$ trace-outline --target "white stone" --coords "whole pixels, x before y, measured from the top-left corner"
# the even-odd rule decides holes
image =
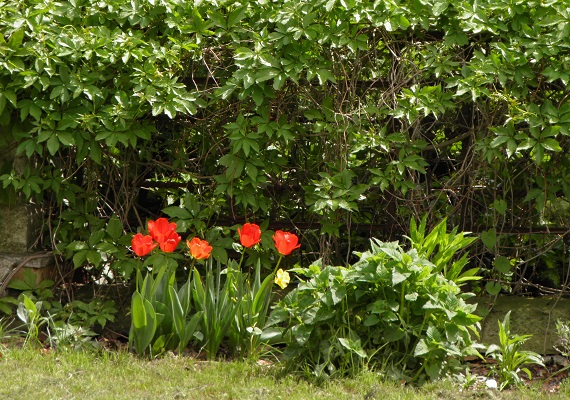
[[[490,389],[497,389],[498,387],[497,381],[493,379],[490,379],[486,380],[486,387]]]

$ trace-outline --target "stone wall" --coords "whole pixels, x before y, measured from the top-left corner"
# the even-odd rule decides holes
[[[0,296],[4,296],[6,287],[12,278],[21,276],[24,269],[31,269],[36,273],[38,281],[45,278],[49,271],[53,271],[54,258],[49,253],[37,251],[37,244],[40,233],[40,220],[37,209],[34,205],[15,199],[6,203],[5,199],[0,204],[0,231],[2,235],[0,242]],[[2,152],[0,156],[1,165],[11,164],[15,173],[22,174],[26,167],[26,159],[22,157],[15,157],[13,152]],[[0,196],[2,198],[7,196]]]
[[[555,322],[559,319],[564,322],[570,322],[570,299],[547,296],[532,298],[516,296],[498,296],[491,305],[487,304],[488,299],[478,301],[480,307],[490,307],[490,312],[483,320],[481,324],[481,342],[486,345],[493,344],[499,344],[498,329],[498,320],[502,321],[507,312],[511,310],[510,322],[512,334],[522,335],[531,334],[531,338],[523,345],[523,349],[532,351],[542,354],[559,354],[554,347],[558,339]]]

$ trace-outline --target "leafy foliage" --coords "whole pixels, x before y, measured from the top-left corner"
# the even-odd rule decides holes
[[[374,239],[371,243],[371,250],[361,254],[359,261],[349,267],[324,266],[318,263],[306,268],[294,268],[301,280],[300,285],[276,305],[267,326],[279,332],[287,347],[284,354],[294,368],[308,368],[319,378],[337,375],[353,374],[373,363],[380,363],[392,377],[399,379],[417,380],[426,376],[435,379],[459,368],[464,356],[478,354],[472,335],[477,335],[479,317],[474,314],[476,306],[465,302],[472,294],[462,292],[457,284],[443,275],[443,270],[418,253],[415,245],[407,252],[396,242],[384,242]]]
[[[156,355],[168,350],[176,350],[181,354],[195,334],[202,315],[201,311],[193,312],[192,302],[191,277],[189,276],[185,283],[179,287],[177,282],[175,273],[177,265],[175,261],[160,255],[154,258],[155,268],[143,278],[141,272],[137,271],[137,290],[133,293],[131,305],[132,313],[129,341],[139,355],[149,351],[151,355]]]
[[[501,384],[500,388],[503,389],[513,385],[522,385],[524,381],[518,374],[524,372],[530,380],[532,377],[530,370],[524,365],[533,364],[543,365],[543,360],[541,356],[535,352],[522,350],[521,349],[522,344],[532,336],[530,335],[512,335],[510,329],[510,310],[505,316],[502,322],[498,320],[499,330],[499,345],[495,344],[490,345],[487,350],[487,354],[497,360],[497,364],[496,371],[499,376]]]
[[[135,268],[108,235],[99,232],[114,214],[126,230],[167,206],[206,238],[208,226],[235,224],[236,215],[307,224],[314,252],[329,262],[340,263],[351,250],[365,247],[357,228],[406,226],[407,219],[430,213],[429,226],[449,215],[448,222],[462,231],[488,231],[491,226],[499,239],[502,227],[536,227],[567,224],[559,205],[567,204],[570,191],[570,104],[567,99],[569,22],[565,0],[517,3],[493,0],[448,2],[439,0],[399,1],[266,1],[252,2],[155,0],[147,2],[119,0],[83,1],[17,0],[0,2],[0,178],[3,204],[31,198],[43,206],[52,229],[42,242],[98,276],[110,265],[116,265],[115,277],[129,277]],[[526,255],[516,254],[520,269],[534,256],[532,239],[525,239]],[[492,250],[507,258],[509,244],[496,240]],[[196,205],[182,204],[189,193]]]

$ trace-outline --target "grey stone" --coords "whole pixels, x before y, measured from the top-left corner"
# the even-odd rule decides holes
[[[511,310],[510,322],[511,334],[524,335],[529,334],[533,336],[524,343],[523,349],[532,351],[542,354],[559,354],[555,347],[559,338],[556,329],[556,322],[559,318],[562,322],[570,322],[570,299],[547,296],[532,298],[516,296],[498,296],[490,308],[490,313],[481,321],[481,342],[486,345],[493,344],[499,344],[498,327],[498,320],[502,321],[507,312]],[[489,299],[478,299],[479,307],[490,307],[485,302]]]
[[[36,209],[33,205],[16,205],[14,206],[0,206],[0,231],[3,235],[0,245],[0,253],[25,253],[31,249],[37,240],[38,234],[38,221]]]

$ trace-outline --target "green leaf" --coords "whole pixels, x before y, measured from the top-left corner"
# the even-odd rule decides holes
[[[218,89],[216,89],[215,94],[225,100],[226,99],[231,96],[231,95],[237,88],[237,86],[233,84],[226,84],[226,85]]]
[[[394,286],[406,280],[407,278],[410,274],[406,273],[407,274],[394,270],[392,272],[392,285]]]
[[[66,146],[70,146],[75,145],[75,140],[71,132],[57,132],[57,137],[60,142]]]
[[[73,255],[73,260],[74,266],[76,269],[82,266],[86,260],[87,250],[82,250]]]
[[[481,232],[481,239],[486,247],[490,250],[493,250],[497,242],[497,237],[496,232],[494,228],[491,228],[491,229]]]
[[[53,156],[58,152],[59,148],[59,143],[60,143],[56,135],[52,134],[47,141],[47,146],[49,153]]]
[[[101,264],[102,258],[100,253],[96,250],[87,250],[86,257],[87,261],[97,267]]]
[[[258,71],[255,76],[257,78],[255,78],[257,83],[263,82],[273,78],[278,75],[279,75],[280,71],[278,69],[274,68],[263,68]]]
[[[141,294],[136,290],[133,294],[131,306],[132,322],[132,328],[130,334],[130,338],[134,343],[136,352],[139,354],[143,354],[151,343],[156,331],[160,317],[155,311],[152,305],[148,300],[143,298]]]
[[[301,346],[304,346],[307,342],[311,334],[313,328],[312,326],[302,325],[298,325],[293,328],[293,333],[297,343]]]
[[[328,0],[325,6],[326,11],[329,12],[332,10],[335,5],[336,1],[337,0]]]
[[[414,356],[422,356],[429,353],[429,348],[425,340],[426,339],[421,339],[417,344],[415,349],[414,352]]]
[[[185,208],[183,208],[176,206],[170,206],[163,209],[162,212],[169,216],[169,217],[181,219],[192,219],[192,216],[189,210]]]
[[[260,87],[256,86],[254,87],[253,87],[251,95],[257,107],[260,107],[263,103],[265,96],[263,91]]]
[[[3,113],[7,102],[6,103],[6,98],[4,94],[5,93],[0,93],[0,116]]]
[[[500,283],[496,282],[487,282],[486,286],[485,287],[487,291],[490,295],[496,295],[500,292],[502,288]]]
[[[247,10],[247,6],[242,6],[231,12],[230,13],[227,18],[227,24],[226,28],[228,29],[234,25],[235,25],[243,19],[245,15]]]
[[[432,10],[434,15],[437,16],[441,15],[447,8],[449,4],[449,0],[436,0],[435,2]]]
[[[119,218],[115,215],[113,215],[109,221],[107,225],[107,232],[112,239],[115,240],[119,239],[123,234],[123,227],[121,222]]]
[[[346,348],[348,350],[356,354],[360,357],[363,358],[367,358],[368,356],[366,352],[362,347],[360,339],[356,340],[354,340],[346,338],[338,338],[338,339],[342,346]]]
[[[505,200],[501,199],[498,199],[493,202],[493,208],[500,214],[504,216],[506,213],[507,207],[507,203]]]
[[[147,314],[145,310],[144,303],[142,296],[137,290],[133,294],[131,306],[131,316],[133,325],[137,329],[141,329],[145,328],[148,324],[147,319]]]
[[[66,248],[67,250],[76,251],[87,249],[88,247],[86,243],[82,241],[74,241],[67,245]]]
[[[10,90],[7,90],[0,94],[1,97],[3,95],[14,107],[15,109],[17,106],[17,94]],[[0,107],[0,114],[2,113],[3,109],[4,108]]]
[[[541,146],[550,151],[558,152],[562,151],[562,148],[557,140],[552,138],[546,138],[540,142]]]
[[[495,268],[498,271],[504,274],[508,274],[510,271],[511,265],[510,261],[507,257],[501,256],[497,256],[499,257],[496,257],[493,263]]]
[[[23,42],[24,34],[24,28],[20,28],[12,33],[8,42],[8,47],[9,47],[13,50],[18,50],[21,46]]]
[[[383,335],[384,339],[388,342],[395,342],[400,340],[404,338],[405,333],[403,329],[399,327],[387,327],[384,331]]]

